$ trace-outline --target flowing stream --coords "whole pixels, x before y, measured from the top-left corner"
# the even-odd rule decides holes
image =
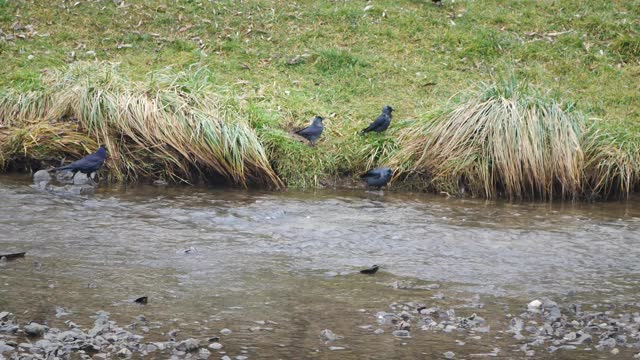
[[[499,332],[484,334],[481,341],[464,340],[468,334],[415,333],[410,339],[397,339],[387,327],[384,334],[375,334],[361,326],[379,327],[375,313],[389,310],[389,304],[407,302],[462,304],[477,293],[485,305],[481,311],[497,330],[506,312],[525,312],[528,301],[540,297],[626,306],[638,301],[640,273],[640,204],[639,200],[599,203],[485,201],[418,194],[356,191],[274,192],[196,187],[100,186],[95,195],[63,196],[32,189],[28,176],[0,176],[0,254],[27,251],[26,258],[0,263],[0,310],[17,314],[21,321],[35,320],[59,327],[66,318],[90,327],[94,312],[105,309],[120,323],[127,323],[141,313],[154,324],[146,338],[163,339],[167,331],[179,328],[182,338],[193,337],[205,340],[226,327],[234,332],[222,338],[226,355],[253,358],[431,358],[451,349],[459,358],[501,347],[504,358],[520,358]],[[553,358],[608,358],[609,352],[554,353]],[[345,337],[331,344],[345,349],[330,350],[319,334],[325,328]],[[382,268],[375,276],[360,275],[357,271],[377,263]],[[133,304],[131,300],[144,295],[150,298],[147,306]],[[56,307],[62,307],[71,314],[56,317]],[[455,339],[469,343],[464,346],[455,345]]]

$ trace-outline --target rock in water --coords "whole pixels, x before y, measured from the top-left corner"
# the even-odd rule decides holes
[[[541,301],[536,299],[536,300],[531,301],[528,305],[528,310],[529,312],[538,313],[540,312],[540,309],[542,305],[542,303]]]
[[[446,359],[451,359],[455,358],[455,353],[451,351],[448,351],[443,354]]]
[[[85,185],[89,183],[89,178],[86,174],[79,172],[73,176],[73,184],[76,185]]]
[[[35,337],[42,336],[44,333],[46,328],[44,326],[34,322],[33,322],[26,326],[25,325],[24,331],[28,336]]]
[[[148,303],[148,298],[147,296],[143,296],[134,300],[135,303],[145,305]]]
[[[45,186],[51,181],[51,177],[48,171],[44,170],[39,170],[33,175],[33,179],[34,183],[39,189],[43,189],[47,187]]]
[[[198,349],[200,345],[199,341],[196,339],[190,338],[188,339],[180,342],[176,347],[177,350],[181,351],[190,352],[194,351]]]
[[[339,336],[334,333],[329,329],[325,329],[321,332],[320,337],[327,341],[335,341],[341,338],[341,336]]]

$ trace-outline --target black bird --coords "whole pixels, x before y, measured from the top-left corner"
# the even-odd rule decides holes
[[[392,113],[393,109],[390,105],[385,105],[382,110],[382,114],[366,128],[361,131],[362,135],[372,131],[379,133],[386,130],[389,126],[392,119]]]
[[[104,145],[101,145],[96,152],[78,160],[70,164],[53,169],[50,171],[62,171],[64,170],[73,172],[74,176],[78,172],[84,173],[88,176],[101,168],[105,161],[107,156],[107,151]]]
[[[311,125],[303,129],[296,131],[295,133],[305,138],[310,141],[313,146],[320,137],[323,131],[323,123],[322,125],[323,118],[319,116],[315,116],[315,117],[312,121]]]
[[[360,273],[363,274],[373,275],[374,274],[378,271],[379,267],[378,265],[373,265],[371,268],[360,270]]]
[[[380,188],[388,183],[392,176],[393,171],[387,167],[381,167],[379,168],[375,168],[360,176],[366,182],[368,186]]]

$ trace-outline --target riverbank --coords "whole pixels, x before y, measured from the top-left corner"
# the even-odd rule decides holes
[[[330,4],[242,3],[147,4],[136,1],[118,4],[99,1],[70,6],[62,1],[28,6],[2,1],[0,49],[7,63],[0,71],[0,163],[3,169],[29,171],[88,153],[104,141],[113,155],[105,173],[115,181],[223,182],[242,186],[314,188],[352,178],[374,166],[391,165],[396,172],[392,188],[482,197],[596,199],[623,197],[639,189],[640,137],[636,74],[639,68],[637,9],[629,4],[610,1],[506,3],[446,2],[442,8],[423,3]],[[318,146],[311,148],[290,133],[303,126],[315,115],[324,116],[326,129]],[[380,135],[357,136],[357,132],[374,119],[386,103],[396,108],[390,130]]]

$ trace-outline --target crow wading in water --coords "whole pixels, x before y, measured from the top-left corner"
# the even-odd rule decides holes
[[[379,133],[386,130],[389,126],[392,118],[392,113],[393,109],[390,105],[385,105],[382,110],[382,114],[366,128],[361,131],[362,135],[372,131]]]
[[[69,171],[73,172],[74,176],[78,172],[84,173],[89,177],[93,173],[100,169],[104,163],[106,159],[107,155],[107,151],[104,145],[101,145],[98,150],[94,153],[80,159],[70,164],[50,170],[55,172],[60,171]]]
[[[376,187],[379,189],[383,186],[385,186],[391,178],[393,172],[390,168],[386,167],[380,167],[382,168],[377,168],[370,170],[366,173],[360,176],[366,182],[368,186],[372,187]]]
[[[309,140],[312,146],[315,146],[315,144],[320,137],[323,131],[323,123],[322,125],[323,118],[319,116],[315,116],[313,120],[311,125],[303,129],[296,131],[295,133]]]

